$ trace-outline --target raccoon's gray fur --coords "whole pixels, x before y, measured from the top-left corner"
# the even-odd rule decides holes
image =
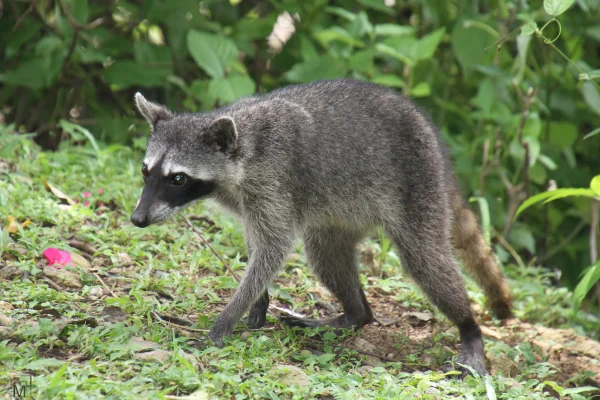
[[[360,327],[372,320],[372,313],[360,285],[355,246],[374,225],[383,227],[398,248],[403,265],[439,309],[459,327],[462,349],[458,361],[486,374],[483,344],[480,330],[474,319],[453,252],[457,252],[486,292],[493,312],[502,319],[510,316],[511,304],[509,292],[494,258],[482,238],[473,215],[464,204],[443,142],[427,116],[408,100],[391,89],[360,81],[332,80],[288,87],[263,95],[241,99],[228,106],[206,113],[172,115],[165,107],[151,103],[138,93],[135,98],[138,108],[152,126],[144,165],[145,187],[131,219],[136,226],[146,226],[164,219],[195,200],[209,196],[239,215],[244,225],[249,262],[238,289],[215,323],[209,335],[215,344],[222,345],[222,339],[232,333],[234,326],[249,308],[248,324],[254,327],[263,325],[269,300],[266,288],[285,261],[298,236],[303,239],[308,263],[322,282],[342,303],[344,314],[328,320],[285,319],[288,324],[298,326],[328,325],[338,328]]]

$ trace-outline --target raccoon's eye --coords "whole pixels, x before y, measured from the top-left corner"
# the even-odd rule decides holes
[[[144,164],[142,167],[141,171],[144,177],[147,177],[149,173],[147,165]]]
[[[187,176],[183,174],[176,174],[171,176],[171,183],[172,185],[181,187],[187,183]]]

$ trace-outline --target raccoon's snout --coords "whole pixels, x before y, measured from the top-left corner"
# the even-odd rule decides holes
[[[136,226],[142,228],[147,227],[149,224],[148,219],[148,215],[141,212],[140,213],[138,209],[136,209],[129,220]]]

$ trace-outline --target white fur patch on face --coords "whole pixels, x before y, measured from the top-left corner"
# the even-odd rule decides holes
[[[194,179],[201,180],[209,181],[214,179],[214,175],[207,170],[203,169],[201,166],[197,166],[193,169],[184,166],[179,164],[172,160],[165,160],[162,164],[162,170],[163,176],[168,176],[172,174],[179,173],[183,173]]]
[[[149,171],[150,170],[153,169],[152,168],[156,163],[158,159],[158,157],[152,157],[146,156],[146,157],[143,162],[147,167]]]

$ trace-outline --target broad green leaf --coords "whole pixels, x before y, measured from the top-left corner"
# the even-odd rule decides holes
[[[593,191],[596,196],[600,197],[600,175],[597,175],[591,180],[590,185],[591,190]]]
[[[411,88],[409,92],[411,97],[423,97],[428,96],[431,94],[431,90],[430,85],[426,82],[419,82],[415,87]]]
[[[10,71],[6,71],[0,80],[9,85],[22,86],[32,89],[42,89],[45,85],[45,81],[44,77],[40,72],[40,62],[36,59],[30,59],[32,60],[23,61],[18,64],[16,68]]]
[[[316,47],[312,40],[305,34],[299,35],[300,41],[300,53],[303,60],[307,60],[311,59],[318,58],[319,55]]]
[[[374,61],[374,49],[368,49],[355,52],[349,59],[348,65],[351,70],[355,70],[365,74],[369,75],[373,74],[375,70]]]
[[[343,8],[339,7],[326,7],[324,12],[327,12],[331,14],[336,15],[349,21],[354,21],[356,18],[356,14],[353,13]]]
[[[137,63],[131,60],[124,60],[116,62],[104,70],[104,78],[109,84],[114,85],[119,89],[124,89],[132,86],[155,87],[161,86],[166,84],[166,78],[164,70],[160,68],[149,68],[148,66]]]
[[[585,101],[591,110],[600,116],[600,93],[597,87],[591,81],[587,81],[583,83],[580,89],[582,92]]]
[[[490,113],[494,104],[497,94],[496,88],[494,82],[491,78],[485,78],[479,85],[478,91],[476,96],[472,99],[471,99],[470,103],[482,110],[486,114]]]
[[[188,50],[197,64],[210,76],[214,78],[224,77],[226,70],[237,58],[238,54],[238,50],[235,44],[232,40],[221,35],[207,33],[195,30],[189,30],[187,37]]]
[[[536,253],[535,239],[531,231],[524,227],[519,226],[512,229],[510,233],[510,243],[514,244],[519,248],[523,248],[527,250],[530,254],[535,255]]]
[[[346,66],[344,62],[329,55],[324,55],[317,58],[301,62],[294,65],[292,69],[285,74],[286,79],[292,82],[310,82],[319,79],[331,79],[344,77],[346,73]]]
[[[93,148],[98,158],[100,151],[95,139],[91,132],[85,128],[77,124],[68,121],[63,119],[61,119],[59,123],[62,128],[68,133],[72,135],[76,135],[78,133],[84,136],[89,141]]]
[[[596,135],[599,133],[600,133],[600,128],[596,128],[596,129],[592,131],[584,136],[584,140]]]
[[[88,1],[78,0],[73,0],[70,7],[72,16],[81,24],[86,24],[88,19],[89,12]]]
[[[254,94],[256,90],[255,82],[249,77],[245,76],[229,76],[222,78],[216,78],[210,81],[208,85],[208,91],[211,96],[219,100],[220,100],[220,105],[224,105],[233,101],[241,97]]]
[[[573,4],[575,0],[544,0],[543,6],[545,10],[549,15],[553,16],[557,16],[563,13]]]
[[[600,260],[588,268],[580,282],[577,285],[573,293],[573,305],[574,309],[578,309],[586,296],[595,284],[596,282],[600,280]]]
[[[425,60],[431,58],[434,54],[442,39],[445,32],[445,28],[441,28],[419,39],[413,50],[414,58],[418,60]]]
[[[543,154],[540,154],[538,158],[539,162],[547,168],[547,169],[552,171],[557,169],[558,167],[556,163],[549,157]]]
[[[388,24],[379,24],[374,27],[374,32],[376,36],[406,36],[414,34],[415,28],[411,26],[406,25]]]
[[[351,34],[342,28],[336,26],[329,29],[324,30],[315,34],[315,38],[326,48],[331,42],[339,42],[356,47],[364,47],[364,44],[359,40],[354,39]]]
[[[386,86],[397,88],[403,88],[406,86],[405,82],[401,78],[396,75],[390,74],[384,74],[386,75],[381,75],[376,77],[372,79],[372,82]]]
[[[395,10],[390,7],[386,6],[384,0],[358,0],[358,3],[368,8],[369,8],[382,12],[386,13],[392,16],[396,15],[395,14]]]
[[[562,394],[566,396],[569,395],[582,393],[587,392],[594,392],[598,390],[598,388],[594,386],[582,386],[578,387],[572,388],[565,388]]]
[[[486,65],[490,63],[494,56],[494,49],[484,50],[489,46],[493,44],[497,39],[485,30],[475,27],[471,24],[465,24],[464,20],[456,23],[451,38],[451,42],[454,53],[463,68],[472,68],[478,65]]]
[[[568,122],[552,122],[550,125],[549,137],[550,143],[554,146],[561,148],[571,148],[577,139],[577,127],[575,124]]]
[[[529,198],[523,202],[517,210],[515,215],[515,219],[525,210],[535,204],[542,202],[546,203],[558,199],[568,197],[575,197],[579,196],[588,197],[593,197],[594,193],[591,189],[579,188],[562,188],[551,191],[543,192],[535,195]]]
[[[354,38],[359,40],[364,38],[365,34],[366,36],[371,37],[374,29],[373,26],[369,20],[368,15],[363,11],[359,12],[355,19],[355,20],[349,23],[346,28],[347,32]],[[363,46],[362,41],[360,46]]]
[[[599,79],[600,77],[600,70],[594,70],[586,73],[582,73],[579,75],[579,79],[582,80],[588,80]]]
[[[402,62],[412,66],[414,62],[410,57],[383,43],[378,43],[375,47],[378,53],[384,55],[392,57]]]
[[[32,361],[23,366],[22,368],[28,370],[45,370],[51,367],[63,366],[66,362],[52,358],[43,358],[45,359],[40,359]]]
[[[529,21],[521,27],[521,36],[528,36],[533,34],[537,28],[537,23],[534,21]]]

